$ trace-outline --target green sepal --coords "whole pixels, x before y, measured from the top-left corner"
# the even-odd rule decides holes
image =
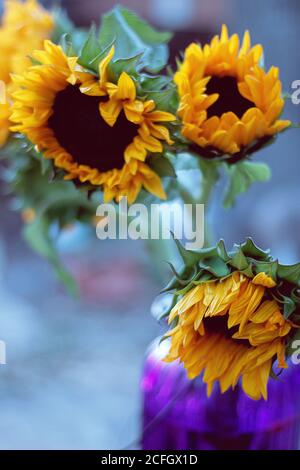
[[[295,288],[295,290],[294,288],[291,294],[291,297],[295,303],[300,304],[300,290],[299,288]]]
[[[176,270],[176,276],[174,276],[164,288],[159,292],[162,293],[166,293],[172,291],[179,285],[178,281],[178,277],[181,280],[187,280],[190,282],[193,277],[195,274],[195,270],[192,268],[183,265],[178,272]]]
[[[218,257],[210,257],[212,258],[205,259],[199,263],[200,268],[212,274],[217,278],[223,278],[229,275],[230,274],[230,270],[226,263],[220,258]]]
[[[300,263],[298,263],[290,266],[280,265],[278,267],[278,275],[285,280],[297,285],[298,286],[300,286]]]
[[[197,264],[200,259],[199,257],[199,253],[195,251],[187,250],[185,249],[178,239],[175,238],[173,232],[172,235],[175,241],[177,248],[185,266],[187,267],[191,267],[195,264]]]
[[[139,79],[141,91],[143,95],[148,93],[151,92],[158,92],[170,85],[172,82],[172,77],[170,77],[162,75],[151,75],[143,73],[141,73]]]
[[[299,285],[300,271],[299,264],[291,266],[285,266],[281,265],[271,257],[269,250],[261,250],[250,238],[240,245],[235,245],[232,251],[228,252],[222,239],[217,245],[196,251],[192,251],[186,250],[177,239],[176,243],[184,264],[184,270],[189,269],[190,276],[185,276],[184,281],[190,282],[178,282],[178,279],[173,279],[169,286],[176,290],[177,295],[182,295],[194,286],[204,282],[208,282],[226,278],[236,270],[251,279],[257,274],[262,272],[271,277],[276,283],[275,287],[267,289],[268,295],[273,298],[282,305],[282,310],[285,317],[290,319],[295,322],[300,321],[300,292]]]
[[[177,93],[175,85],[171,84],[165,90],[155,91],[150,91],[145,94],[145,99],[149,100],[153,100],[155,102],[156,106],[159,110],[171,112],[175,113],[177,109],[177,99],[178,101]]]
[[[177,272],[175,268],[171,262],[165,261],[167,263],[171,270],[173,274],[176,279],[178,284],[182,286],[187,286],[185,285],[189,284],[190,280],[186,280],[182,279],[180,274]]]
[[[266,262],[262,261],[256,261],[255,266],[255,270],[256,274],[260,273],[264,273],[271,277],[274,281],[277,281],[277,274],[279,265],[277,260],[273,261]]]
[[[59,43],[59,44],[62,48],[65,54],[69,57],[71,57],[76,56],[76,52],[74,48],[73,43],[72,35],[69,33],[65,33],[65,34],[61,36]]]
[[[235,270],[243,271],[247,269],[249,265],[248,261],[242,250],[243,249],[239,246],[238,246],[232,258],[230,259],[229,264],[235,268],[237,269]]]
[[[131,57],[129,57],[124,59],[120,59],[111,62],[109,67],[112,80],[116,83],[118,79],[122,72],[125,72],[133,77],[137,78],[138,76],[139,64],[141,60],[143,53],[138,53]]]
[[[51,12],[54,22],[54,29],[51,35],[51,39],[54,43],[58,44],[60,40],[61,37],[66,34],[71,34],[76,30],[74,25],[70,18],[68,16],[65,10],[59,7],[54,7]]]
[[[79,64],[86,68],[95,71],[93,72],[98,72],[98,65],[101,59],[101,57],[98,62],[95,59],[100,56],[98,55],[102,53],[104,58],[105,54],[102,49],[98,40],[96,26],[93,24],[90,29],[86,40],[81,49],[78,60]]]
[[[252,257],[257,259],[268,260],[270,259],[270,250],[263,250],[256,245],[251,237],[250,237],[245,240],[247,241],[240,245],[243,252],[246,256]]]
[[[220,239],[217,245],[217,251],[218,255],[221,259],[227,263],[230,259],[230,257],[228,253],[227,252],[224,240],[222,239]]]
[[[286,319],[287,319],[295,312],[296,308],[296,304],[292,298],[284,296],[282,296],[283,302],[283,314]]]
[[[90,72],[99,75],[99,65],[101,61],[105,58],[111,49],[115,42],[115,38],[113,38],[111,42],[103,46],[99,41],[98,37],[98,33],[95,25],[92,25],[85,39],[82,43],[78,56],[78,63]],[[113,58],[108,67],[108,71],[109,75],[110,75],[110,68],[112,63],[114,59]],[[109,80],[113,78],[111,73]]]
[[[211,273],[205,272],[203,274],[202,270],[200,273],[199,271],[199,275],[196,280],[191,281],[191,284],[194,285],[198,285],[207,282],[216,280],[212,277]]]
[[[243,274],[247,277],[251,279],[252,278],[254,277],[253,269],[252,268],[252,264],[249,264],[246,268],[240,271]]]

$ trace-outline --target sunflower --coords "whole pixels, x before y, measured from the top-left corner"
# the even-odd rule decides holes
[[[261,45],[251,46],[249,31],[245,32],[241,47],[239,47],[239,38],[236,33],[229,38],[227,28],[223,24],[221,35],[213,38],[211,42],[203,47],[195,43],[190,44],[186,49],[183,61],[174,77],[178,90],[180,100],[178,114],[182,121],[182,135],[193,143],[196,150],[203,149],[206,156],[229,154],[243,156],[247,154],[247,149],[253,144],[262,144],[291,125],[290,121],[278,119],[284,107],[278,68],[272,66],[269,71],[265,71],[262,66],[263,49]]]
[[[9,135],[11,94],[13,90],[13,85],[11,81],[11,73],[22,73],[31,63],[28,56],[33,50],[42,46],[44,39],[49,38],[54,26],[54,22],[51,14],[41,7],[36,0],[28,0],[24,2],[13,0],[6,0],[4,7],[4,12],[0,29],[0,79],[6,86],[6,104],[0,104],[0,148],[5,145]]]
[[[179,301],[172,311],[170,317],[170,322],[177,318],[179,324],[168,334],[172,337],[170,351],[166,361],[181,360],[186,368],[189,378],[195,378],[205,370],[203,378],[208,388],[208,395],[212,390],[214,382],[219,381],[222,393],[230,387],[234,388],[241,376],[243,389],[250,397],[256,400],[262,396],[267,400],[267,384],[274,356],[278,358],[278,368],[287,368],[284,358],[285,350],[284,337],[289,333],[291,326],[284,318],[276,301],[268,299],[267,290],[275,284],[271,278],[266,275],[259,274],[251,280],[239,272],[235,272],[225,280],[200,284],[190,291]]]
[[[23,1],[17,0],[6,0],[4,7],[4,13],[2,21],[2,39],[4,35],[4,42],[0,44],[3,44],[10,49],[10,54],[6,57],[9,62],[9,73],[20,73],[31,64],[30,60],[28,56],[32,50],[36,49],[42,46],[44,40],[49,38],[54,28],[54,22],[52,14],[48,12],[39,4],[37,0],[27,0]]]
[[[7,93],[4,93],[3,99],[2,100],[0,95],[0,149],[4,146],[6,142],[9,135],[9,129],[11,124],[9,120],[11,110],[10,109],[10,105],[7,101]],[[1,95],[1,91],[0,89],[0,93]],[[1,83],[0,86],[1,88]]]
[[[172,144],[168,129],[160,123],[176,119],[172,114],[155,109],[155,103],[151,100],[138,99],[135,82],[126,72],[122,72],[115,84],[109,81],[109,66],[114,54],[113,46],[99,65],[99,78],[80,66],[76,57],[68,57],[60,46],[55,45],[50,41],[45,41],[43,50],[36,51],[31,55],[40,64],[31,66],[24,74],[12,78],[19,89],[13,94],[14,104],[11,119],[16,124],[11,130],[23,133],[34,143],[47,159],[51,159],[56,168],[63,171],[65,179],[70,179],[78,183],[86,183],[94,188],[99,187],[103,188],[105,201],[118,200],[125,195],[130,203],[134,201],[142,187],[160,198],[166,198],[159,176],[147,164],[146,159],[149,152],[158,154],[163,152],[163,141]]]
[[[233,251],[227,252],[222,239],[217,245],[195,252],[186,250],[177,242],[184,265],[164,291],[174,291],[174,305],[169,314],[169,323],[172,329],[165,335],[170,341],[169,353],[164,360],[168,362],[179,360],[183,363],[189,378],[193,379],[203,374],[203,380],[207,385],[208,396],[212,391],[215,382],[219,383],[222,393],[236,385],[240,378],[244,392],[253,399],[267,398],[267,385],[270,375],[287,367],[285,359],[293,353],[293,341],[298,338],[299,330],[300,294],[300,263],[290,266],[282,265],[270,255],[269,250],[263,252],[250,238],[242,245],[234,245]]]

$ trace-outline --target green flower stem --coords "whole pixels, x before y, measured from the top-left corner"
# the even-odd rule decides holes
[[[183,203],[192,205],[199,204],[204,204],[205,208],[204,246],[204,248],[212,245],[215,239],[212,227],[210,223],[208,214],[209,210],[209,205],[213,195],[213,191],[219,178],[219,173],[215,165],[200,161],[199,162],[200,170],[202,175],[200,196],[196,197],[184,186],[179,183],[177,187],[178,193]],[[148,252],[151,257],[152,262],[155,266],[155,270],[160,277],[164,277],[161,261],[166,261],[173,262],[177,258],[176,253],[175,245],[172,240],[154,240],[148,239],[146,243]]]
[[[179,191],[180,196],[184,204],[203,204],[205,212],[205,225],[204,230],[205,234],[204,241],[204,247],[208,247],[213,243],[214,237],[213,230],[211,225],[208,220],[208,216],[207,214],[210,202],[215,184],[212,180],[206,180],[204,177],[202,180],[202,186],[200,196],[196,198],[188,191],[184,187],[180,186]]]

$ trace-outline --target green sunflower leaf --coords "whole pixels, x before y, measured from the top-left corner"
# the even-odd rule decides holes
[[[143,54],[141,61],[143,66],[147,71],[156,73],[162,69],[166,64],[168,60],[168,48],[166,44],[173,36],[167,32],[159,32],[155,30],[145,21],[129,10],[121,6],[117,6],[108,13],[103,15],[99,33],[99,40],[102,45],[106,45],[116,37],[116,44],[115,59],[123,59],[142,52]]]
[[[59,279],[63,281],[69,291],[73,293],[76,291],[75,282],[60,261],[54,241],[49,233],[54,224],[63,227],[78,220],[89,224],[96,211],[97,201],[93,202],[87,199],[86,195],[76,189],[72,182],[64,181],[50,181],[53,169],[50,160],[47,160],[30,145],[25,138],[16,135],[11,140],[7,157],[9,164],[9,172],[6,176],[9,191],[14,195],[13,206],[14,210],[32,209],[35,214],[35,219],[31,223],[24,225],[24,235],[30,246],[40,254],[48,259],[54,268]]]
[[[49,261],[53,267],[59,280],[62,281],[68,290],[73,295],[77,295],[78,291],[76,283],[72,276],[65,270],[58,256],[49,234],[49,222],[47,218],[39,215],[31,224],[27,224],[24,228],[24,236],[27,242],[31,247],[34,250]]]
[[[231,165],[225,164],[229,179],[228,186],[225,195],[223,203],[225,208],[229,208],[234,205],[237,196],[242,193],[246,192],[253,183],[258,182],[265,182],[269,180],[271,175],[269,166],[267,164],[249,161],[243,161]]]

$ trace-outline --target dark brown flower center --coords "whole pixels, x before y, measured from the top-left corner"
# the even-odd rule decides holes
[[[255,104],[249,100],[243,97],[239,92],[237,84],[237,80],[233,77],[227,76],[223,77],[213,76],[208,83],[206,89],[207,94],[219,93],[219,98],[213,105],[208,108],[207,112],[208,118],[215,116],[220,117],[222,114],[230,111],[235,113],[240,119],[246,111],[251,108],[255,106]]]
[[[227,323],[228,319],[228,315],[223,315],[225,316],[219,316],[209,317],[204,319],[204,326],[207,331],[211,333],[219,333],[223,334],[226,338],[231,339],[232,336],[236,330],[237,329],[228,329]]]
[[[105,172],[113,169],[121,169],[124,164],[124,152],[126,148],[137,134],[138,126],[128,121],[122,111],[117,121],[113,127],[109,126],[100,115],[99,108],[100,102],[106,101],[108,98],[89,96],[81,93],[78,86],[69,85],[62,91],[57,94],[53,106],[53,113],[48,122],[48,126],[52,129],[59,144],[70,154],[76,163],[89,166],[97,169],[101,172]]]
[[[221,334],[224,338],[233,340],[239,343],[237,344],[243,345],[248,347],[251,346],[248,340],[234,339],[232,337],[238,330],[240,326],[237,325],[228,329],[228,315],[223,315],[221,316],[217,316],[206,318],[204,320],[204,326],[206,331],[210,333]]]

